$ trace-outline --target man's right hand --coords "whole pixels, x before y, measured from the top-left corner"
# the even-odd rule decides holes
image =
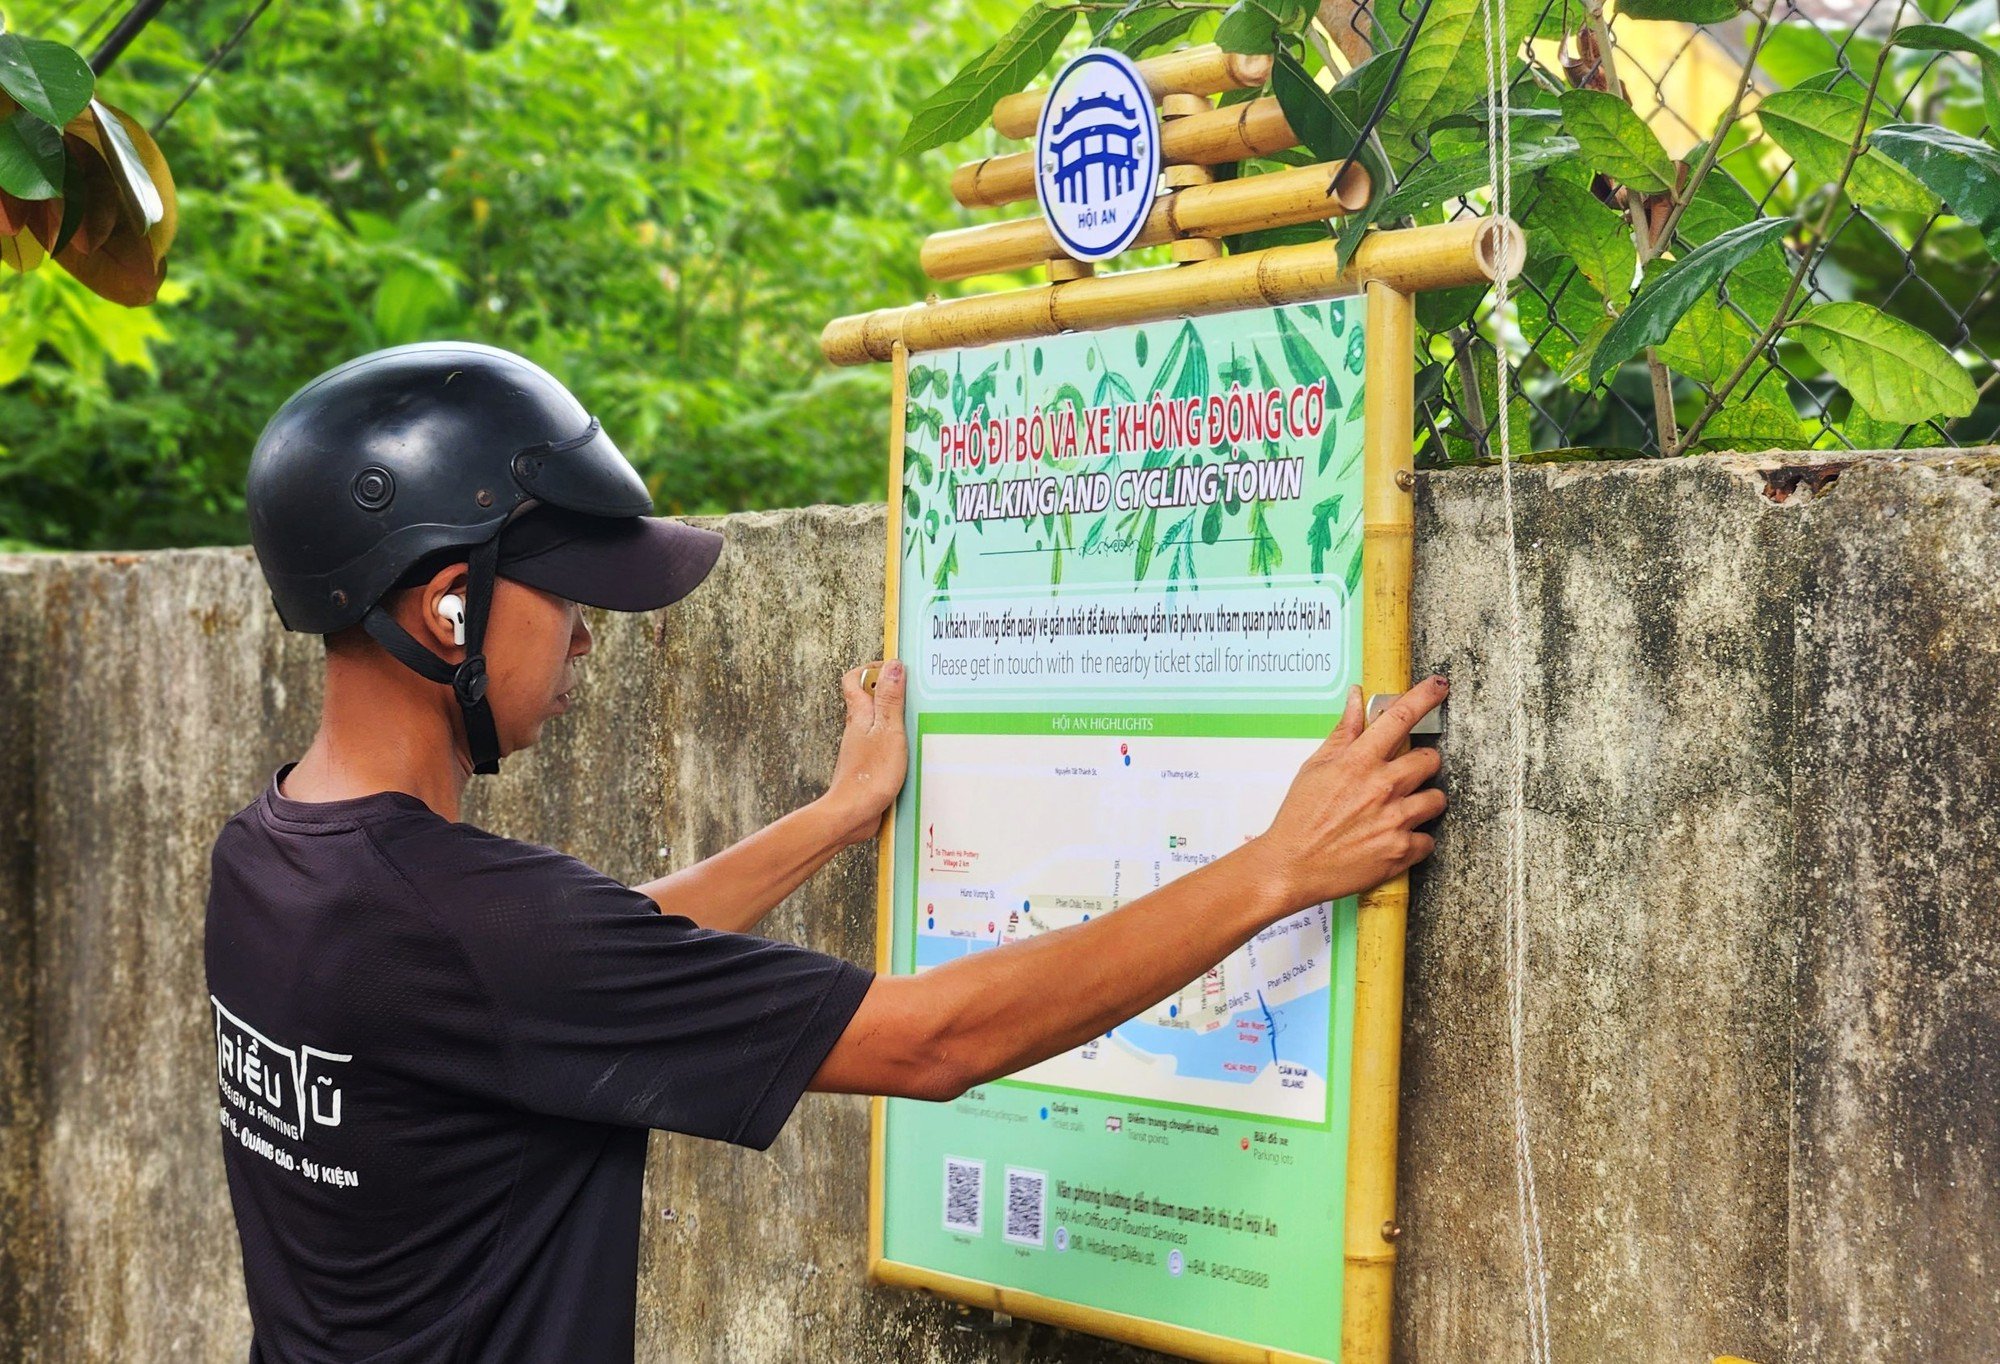
[[[1402,694],[1372,725],[1365,725],[1365,705],[1360,687],[1351,688],[1346,710],[1325,743],[1301,767],[1268,831],[1257,840],[1256,855],[1267,862],[1283,902],[1298,908],[1371,890],[1430,854],[1434,843],[1416,827],[1437,817],[1446,807],[1444,792],[1423,786],[1440,770],[1439,751],[1428,746],[1405,750],[1410,729],[1446,698],[1447,682],[1435,675]]]

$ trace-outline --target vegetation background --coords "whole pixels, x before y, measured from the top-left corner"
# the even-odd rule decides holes
[[[948,168],[969,143],[917,159],[891,157],[915,107],[1012,20],[1019,0],[852,0],[808,14],[769,0],[548,0],[527,4],[479,0],[279,0],[156,135],[175,175],[183,216],[160,303],[133,311],[94,297],[60,269],[0,274],[0,548],[132,548],[248,542],[240,495],[249,452],[266,419],[296,387],[331,365],[372,348],[439,336],[480,340],[526,353],[570,384],[646,476],[662,512],[696,513],[882,497],[888,378],[882,367],[834,371],[818,356],[818,330],[832,315],[923,296],[916,251],[924,233],[969,218],[948,197]],[[103,78],[99,93],[151,127],[251,8],[250,0],[174,0]],[[8,28],[90,50],[101,0],[37,0],[0,7]]]
[[[1345,253],[1365,229],[1491,211],[1483,0],[841,0],[808,13],[767,0],[170,0],[99,83],[99,95],[153,128],[180,190],[181,223],[157,305],[129,310],[95,296],[62,269],[0,273],[0,548],[138,548],[246,540],[240,492],[250,449],[269,414],[312,375],[363,351],[423,338],[473,338],[524,352],[570,383],[644,472],[663,512],[692,513],[879,498],[888,402],[885,368],[830,369],[816,348],[820,326],[839,313],[1025,281],[994,277],[935,286],[916,265],[925,233],[974,221],[946,192],[952,165],[1002,148],[985,120],[993,102],[1093,40],[1139,55],[1189,41],[1278,55],[1269,84],[1222,102],[1274,95],[1306,147],[1224,169],[1231,175],[1358,157],[1380,191],[1355,218],[1232,237],[1232,250],[1333,234]],[[1530,260],[1506,307],[1478,288],[1420,299],[1419,463],[1491,459],[1497,342],[1512,358],[1508,428],[1516,453],[1597,459],[1704,449],[1909,448],[2000,439],[2000,6],[1993,0],[1622,0],[1609,18],[1595,1],[1506,0],[1506,131]],[[0,0],[5,29],[91,51],[133,0]],[[1718,87],[1697,108],[1669,91],[1705,63]],[[1120,264],[1164,261],[1157,247]]]

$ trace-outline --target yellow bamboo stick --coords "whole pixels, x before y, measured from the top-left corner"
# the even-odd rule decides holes
[[[1267,97],[1234,106],[1163,122],[1160,152],[1164,163],[1214,165],[1264,155],[1292,147],[1298,142],[1276,99]],[[1032,152],[1019,152],[962,164],[952,173],[951,190],[958,203],[968,207],[992,207],[1035,198],[1035,170]]]
[[[1360,897],[1348,1148],[1341,1364],[1387,1364],[1390,1359],[1396,1226],[1396,1161],[1405,939],[1410,884],[1406,873]],[[1363,686],[1366,693],[1400,693],[1411,685],[1409,613],[1413,568],[1413,415],[1414,305],[1411,296],[1377,280],[1366,284],[1366,366],[1364,378],[1363,600]]]
[[[889,430],[889,464],[885,568],[883,660],[898,657],[901,550],[900,538],[905,456],[908,352],[899,342],[891,352],[891,404]],[[870,1150],[867,1254],[871,1276],[879,1276],[885,1248],[886,1099],[879,1095],[870,1097]],[[897,803],[893,800],[879,826],[877,840],[877,889],[875,971],[882,976],[890,973],[892,966],[894,835]]]
[[[1268,78],[1274,61],[1269,54],[1251,55],[1225,52],[1211,43],[1187,48],[1140,60],[1136,65],[1155,100],[1169,93],[1213,94],[1260,85]],[[996,103],[992,120],[994,128],[1009,139],[1033,137],[1049,90],[1042,88],[1007,96]]]
[[[1404,293],[1490,282],[1496,277],[1502,244],[1510,242],[1505,259],[1518,263],[1526,256],[1518,227],[1502,219],[1482,218],[1367,235],[1344,270],[1339,267],[1333,242],[1278,247],[1187,265],[1114,274],[942,302],[910,305],[835,319],[823,329],[820,347],[831,364],[848,365],[889,359],[897,341],[914,353],[1267,305],[1305,301],[1355,292],[1369,281],[1380,281]]]
[[[1372,190],[1369,173],[1357,163],[1349,163],[1337,182],[1332,178],[1340,163],[1325,163],[1210,184],[1197,184],[1157,197],[1131,246],[1135,248],[1173,241],[1182,237],[1213,237],[1320,220],[1358,211],[1368,203]],[[926,274],[935,279],[951,280],[1027,267],[1065,254],[1042,216],[1037,216],[931,234],[922,246],[919,259]]]

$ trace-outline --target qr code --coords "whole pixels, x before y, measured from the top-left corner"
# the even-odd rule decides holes
[[[943,1224],[946,1230],[972,1236],[982,1234],[983,1178],[984,1166],[982,1161],[946,1156],[944,1160],[944,1211]]]
[[[1006,1209],[1003,1236],[1009,1242],[1039,1246],[1044,1243],[1044,1219],[1046,1199],[1046,1177],[1045,1173],[1009,1168],[1006,1172]]]

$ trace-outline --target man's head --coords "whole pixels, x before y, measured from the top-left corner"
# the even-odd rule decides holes
[[[722,543],[716,533],[649,516],[651,498],[636,472],[568,390],[539,367],[509,352],[469,343],[430,343],[375,352],[334,369],[303,387],[271,418],[252,456],[246,497],[256,553],[286,628],[324,634],[331,663],[405,667],[444,691],[460,710],[475,772],[496,772],[500,754],[531,744],[574,680],[571,660],[591,647],[578,604],[628,611],[652,610],[686,595],[711,569]]]

